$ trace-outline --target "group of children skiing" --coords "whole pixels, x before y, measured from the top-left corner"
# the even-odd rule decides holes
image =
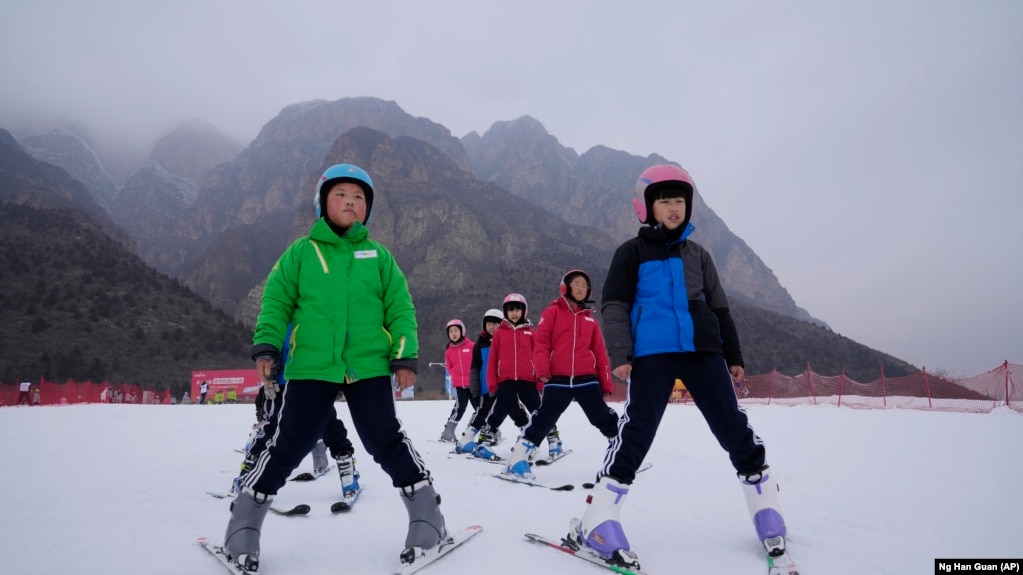
[[[695,185],[685,169],[662,163],[642,172],[633,191],[632,205],[643,227],[615,251],[602,289],[600,324],[591,309],[592,282],[585,270],[568,270],[557,287],[558,295],[541,313],[535,327],[529,319],[526,297],[510,292],[498,308],[486,310],[476,342],[469,340],[462,320],[447,322],[445,361],[457,398],[440,436],[458,451],[489,459],[501,459],[492,449],[500,440],[500,424],[510,415],[519,431],[506,459],[504,473],[529,480],[538,448],[546,438],[550,460],[564,453],[556,422],[574,399],[608,445],[581,517],[572,519],[564,544],[616,567],[640,569],[620,519],[620,511],[653,441],[677,378],[681,379],[737,473],[759,539],[770,557],[784,557],[786,529],[777,500],[777,484],[766,463],[765,449],[738,404],[732,383],[743,377],[743,360],[737,332],[710,253],[689,238]],[[431,474],[397,419],[391,380],[402,390],[416,383],[418,328],[407,280],[388,248],[369,238],[368,226],[376,192],[369,174],[355,165],[331,165],[321,176],[313,199],[316,220],[308,234],[288,246],[268,275],[254,333],[252,355],[262,382],[259,423],[244,462],[221,551],[231,564],[252,574],[259,570],[261,524],[274,497],[304,458],[323,440],[336,460],[344,496],[359,493],[352,446],[333,406],[339,391],[344,393],[355,429],[365,449],[389,476],[410,517],[400,563],[412,567],[451,541]],[[620,415],[604,401],[612,390],[612,377],[628,384],[628,396]],[[460,438],[455,431],[469,404],[475,411]]]

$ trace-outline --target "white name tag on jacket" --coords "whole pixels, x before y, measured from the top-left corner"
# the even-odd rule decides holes
[[[354,258],[358,259],[377,258],[378,254],[377,250],[362,250],[354,252]]]

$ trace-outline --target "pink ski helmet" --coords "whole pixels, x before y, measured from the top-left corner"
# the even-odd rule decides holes
[[[465,332],[465,325],[461,320],[457,319],[451,319],[446,325],[445,329],[445,333],[447,333],[451,326],[455,326],[459,327],[463,336],[464,336]]]
[[[509,293],[504,299],[502,308],[505,316],[507,319],[507,312],[511,306],[516,305],[520,306],[523,310],[523,318],[527,317],[528,309],[526,298],[520,294],[516,293]]]
[[[693,194],[695,187],[691,177],[687,171],[677,166],[669,164],[660,164],[648,168],[642,172],[636,182],[632,202],[634,210],[641,223],[652,225],[657,224],[652,218],[652,205],[655,198],[652,193],[665,188],[679,188],[682,196],[686,198],[686,214],[685,223],[688,223],[691,215]]]

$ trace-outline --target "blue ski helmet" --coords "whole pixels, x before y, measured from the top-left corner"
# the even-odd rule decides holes
[[[367,172],[361,168],[352,164],[338,164],[330,167],[323,173],[318,182],[314,199],[314,210],[317,218],[326,217],[326,214],[322,207],[325,203],[325,196],[335,184],[345,182],[351,182],[360,186],[365,191],[367,208],[365,220],[361,223],[368,225],[373,204],[374,192],[372,180]]]

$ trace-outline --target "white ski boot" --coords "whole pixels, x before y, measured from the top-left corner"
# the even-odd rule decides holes
[[[769,556],[775,557],[785,553],[785,538],[787,531],[784,520],[781,514],[778,499],[779,487],[767,465],[760,470],[750,474],[738,474],[757,536],[764,546]]]
[[[479,431],[475,428],[470,426],[466,428],[461,437],[457,442],[455,451],[462,453],[473,453],[477,445],[476,438]]]
[[[619,519],[621,507],[630,487],[607,476],[601,476],[594,487],[592,494],[587,497],[587,507],[581,519],[572,519],[570,533],[566,541],[591,552],[610,564],[631,569],[640,569],[638,557],[631,549]]]
[[[552,460],[556,459],[562,455],[563,451],[563,445],[560,439],[560,432],[555,428],[548,433],[547,438],[549,449],[549,459]]]
[[[341,483],[343,497],[347,499],[353,497],[359,492],[361,488],[359,483],[360,475],[355,468],[355,461],[353,453],[344,453],[335,458],[336,463]]]
[[[524,438],[520,438],[512,448],[509,460],[505,467],[505,473],[512,474],[522,478],[531,480],[535,479],[535,475],[531,472],[530,460],[536,448],[534,444]]]
[[[411,563],[423,555],[424,551],[435,547],[449,538],[445,525],[444,518],[440,511],[439,506],[441,499],[432,485],[431,479],[427,478],[411,486],[400,488],[400,495],[409,515],[409,527],[405,543],[405,547],[400,556],[400,562],[405,563]]]
[[[261,527],[266,514],[270,508],[273,496],[256,492],[249,488],[244,488],[231,505],[231,516],[226,530],[223,547],[224,551],[228,558],[244,570],[254,573],[258,571],[259,561]]]

